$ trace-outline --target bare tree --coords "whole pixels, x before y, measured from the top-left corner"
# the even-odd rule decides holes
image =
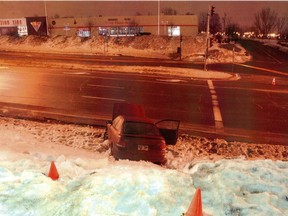
[[[201,32],[205,32],[207,27],[207,12],[202,12],[202,14],[201,12],[199,16],[198,27],[199,27],[198,31]]]
[[[273,11],[269,8],[263,8],[262,10],[255,14],[255,19],[254,24],[256,28],[258,31],[258,33],[266,35],[270,33],[275,27],[277,23],[277,14],[273,9]]]
[[[288,25],[288,18],[286,17],[279,17],[276,25],[277,31],[279,34],[285,34],[286,31],[287,33]]]
[[[231,23],[231,19],[233,19],[229,16],[228,18],[227,13],[224,13],[224,16],[222,18],[223,27],[222,25],[223,28],[221,29],[225,32],[227,28],[227,25],[228,27]]]
[[[210,26],[210,33],[212,34],[216,34],[216,33],[221,31],[221,29],[222,29],[219,15],[217,13],[215,14],[212,16],[211,15]]]
[[[212,16],[211,15],[210,22],[210,33],[213,34],[214,34],[221,31],[221,24],[219,15],[217,13]],[[207,14],[206,12],[202,12],[199,17],[198,26],[199,24],[199,32],[206,32],[207,26]]]

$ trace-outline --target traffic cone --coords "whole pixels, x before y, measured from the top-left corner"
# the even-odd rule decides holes
[[[275,76],[272,80],[272,85],[276,85],[276,81]]]
[[[49,172],[48,177],[49,177],[53,180],[57,180],[59,177],[59,175],[55,164],[53,160],[51,163]]]
[[[201,189],[198,188],[195,193],[194,197],[189,207],[187,213],[186,211],[186,216],[203,216],[202,207],[202,202]]]

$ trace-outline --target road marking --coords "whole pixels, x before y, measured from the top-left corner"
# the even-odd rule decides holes
[[[84,98],[95,99],[106,100],[119,101],[124,102],[127,100],[122,99],[108,98],[102,97],[88,96],[81,96]]]
[[[86,72],[63,72],[63,74],[74,75],[89,75],[92,73]]]
[[[188,81],[177,79],[156,79],[156,81],[165,82],[177,83],[182,82],[186,82]]]
[[[288,94],[288,90],[274,89],[262,89],[254,88],[250,88],[246,89],[248,88],[236,87],[222,87],[224,86],[218,88],[225,89],[235,89],[239,90],[252,91],[263,92],[272,93],[287,94]]]
[[[124,89],[124,87],[115,86],[101,85],[91,84],[87,84],[87,86],[92,87],[98,87],[111,88],[120,89]]]
[[[258,46],[259,51],[260,50],[273,59],[278,63],[281,64],[283,63],[277,59],[273,56],[264,50],[259,48]]]
[[[245,65],[246,64],[237,63],[237,65],[244,66],[244,67],[256,69],[269,72],[282,75],[287,76],[288,76],[288,73],[286,73],[274,70],[263,68],[255,66]]]
[[[214,116],[215,124],[216,129],[223,129],[224,127],[222,119],[222,117],[220,109],[217,95],[213,84],[212,80],[207,80],[208,85],[211,95],[213,107],[213,112]]]

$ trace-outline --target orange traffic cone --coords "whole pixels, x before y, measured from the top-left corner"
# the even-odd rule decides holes
[[[57,180],[59,177],[59,175],[56,167],[54,161],[51,162],[49,173],[48,176],[49,177],[53,180]]]
[[[186,216],[203,216],[202,207],[202,202],[201,189],[198,188],[195,193],[194,197],[191,203],[187,212],[186,211]]]
[[[275,76],[272,80],[272,85],[276,85],[276,81]]]

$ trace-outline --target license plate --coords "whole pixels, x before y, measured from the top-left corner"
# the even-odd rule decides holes
[[[149,149],[147,145],[138,145],[138,150],[143,151],[148,151]]]

